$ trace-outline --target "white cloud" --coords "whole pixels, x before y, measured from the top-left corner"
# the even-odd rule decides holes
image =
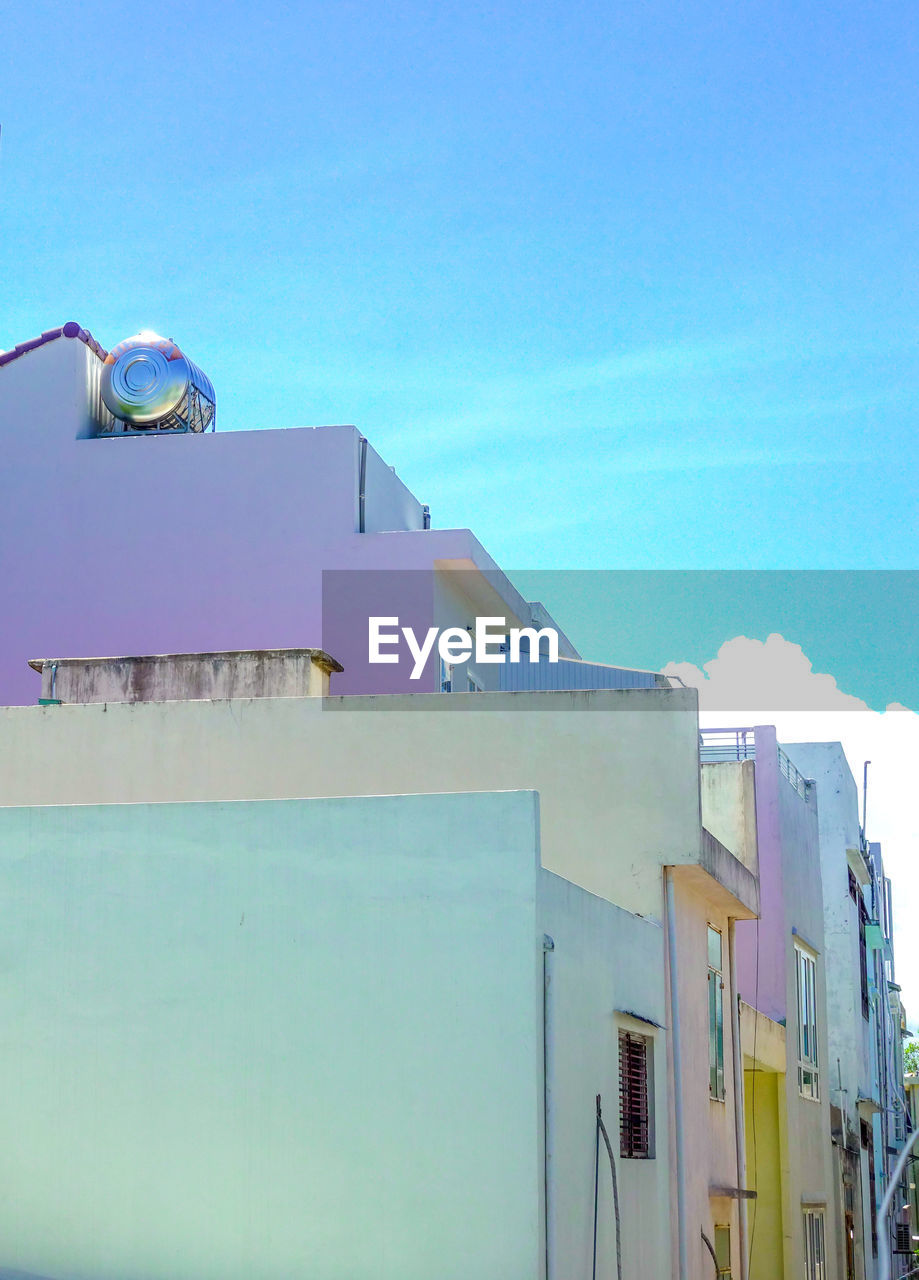
[[[814,672],[812,664],[800,646],[773,632],[764,642],[739,636],[722,645],[716,657],[701,669],[689,663],[669,663],[663,670],[666,675],[679,677],[683,683],[700,690],[700,708],[706,712],[757,707],[778,711],[821,710],[868,711],[867,704],[858,698],[840,691],[833,675]]]
[[[913,1030],[919,1022],[919,931],[912,916],[919,902],[919,867],[914,854],[919,845],[919,808],[914,801],[919,744],[919,715],[897,702],[889,704],[884,713],[871,711],[862,700],[839,689],[833,676],[816,672],[800,646],[775,633],[762,642],[740,636],[727,642],[702,669],[686,663],[669,663],[664,670],[700,690],[700,720],[704,727],[747,727],[759,724],[775,724],[780,743],[840,741],[861,794],[864,762],[869,759],[867,822],[868,839],[881,842],[886,873],[893,880],[894,934],[897,980],[901,986]]]

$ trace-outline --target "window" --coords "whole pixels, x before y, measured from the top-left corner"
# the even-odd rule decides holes
[[[722,934],[709,925],[708,930],[708,984],[709,1032],[710,1098],[723,1101],[725,1096],[724,1069],[724,987],[722,967]]]
[[[798,1036],[798,1082],[801,1095],[815,1100],[819,1098],[818,1079],[816,992],[816,959],[797,944],[795,948],[797,976]]]
[[[441,658],[440,663],[440,686],[441,692],[452,693],[453,675],[453,666]]]
[[[480,678],[476,675],[467,671],[466,677],[467,687],[467,692],[478,693],[483,692],[483,686]]]
[[[730,1226],[726,1225],[720,1226],[716,1225],[714,1229],[714,1248],[719,1280],[731,1280],[732,1275],[731,1258],[731,1239]]]
[[[862,1014],[864,1020],[870,1020],[870,996],[868,982],[866,927],[869,921],[869,917],[867,909],[861,896],[858,903],[859,913],[859,946]]]
[[[652,1044],[649,1037],[619,1029],[620,1096],[620,1156],[628,1158],[653,1158],[653,1139],[650,1083],[651,1073]]]
[[[803,1213],[805,1248],[805,1280],[826,1280],[826,1268],[823,1209],[807,1209]]]

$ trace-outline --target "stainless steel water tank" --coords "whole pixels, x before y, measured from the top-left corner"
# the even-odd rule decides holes
[[[103,366],[101,390],[103,401],[113,416],[134,430],[204,432],[215,423],[216,401],[213,385],[201,369],[187,358],[174,342],[149,331],[144,331],[120,343],[109,352]]]

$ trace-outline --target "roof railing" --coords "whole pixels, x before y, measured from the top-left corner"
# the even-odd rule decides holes
[[[810,788],[814,785],[813,781],[804,777],[781,747],[778,747],[778,759],[780,772],[803,798],[808,799],[810,792]]]
[[[702,763],[753,760],[756,755],[755,730],[751,728],[715,728],[701,730],[699,736],[700,759]]]

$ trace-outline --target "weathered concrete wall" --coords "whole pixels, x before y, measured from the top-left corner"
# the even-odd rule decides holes
[[[754,760],[704,763],[701,768],[702,824],[755,875],[758,871],[758,862],[756,828],[755,771]]]
[[[137,657],[88,659],[47,659],[30,663],[42,672],[41,698],[64,703],[126,702],[273,697],[328,696],[331,673],[342,669],[332,657],[320,649],[300,649],[221,653],[160,655]]]
[[[542,1002],[542,945],[537,920],[538,829],[535,797],[524,793],[259,803],[54,808],[0,811],[0,893],[5,904],[0,1046],[0,1190],[4,1206],[0,1266],[64,1279],[146,1280],[289,1280],[293,1275],[325,1280],[466,1280],[469,1275],[529,1280],[540,1275]],[[573,931],[563,890],[549,911],[566,958]],[[592,1003],[585,996],[563,1014],[577,1023]],[[593,1036],[605,1020],[595,1000],[605,983],[594,982]]]

